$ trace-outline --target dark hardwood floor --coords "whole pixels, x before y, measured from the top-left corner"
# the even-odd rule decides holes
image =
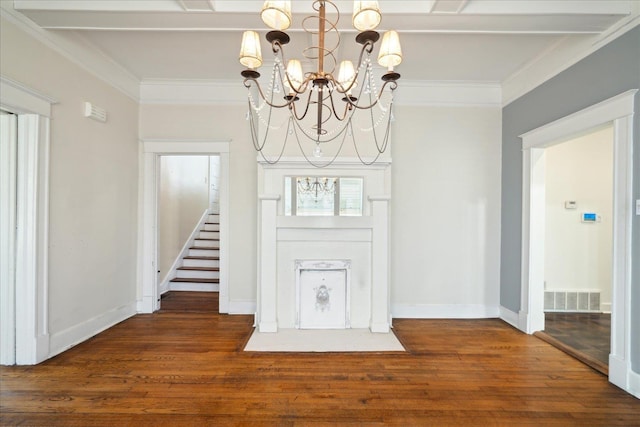
[[[317,425],[480,426],[640,426],[640,401],[607,382],[605,377],[538,338],[521,333],[499,320],[394,320],[395,332],[408,351],[404,354],[364,353],[244,353],[242,349],[252,330],[253,316],[224,315],[193,311],[172,311],[165,306],[160,313],[133,317],[54,358],[34,367],[0,367],[0,424],[5,425],[54,426],[194,426],[217,425],[258,426],[262,425],[295,426]]]
[[[160,312],[188,312],[217,313],[219,305],[219,292],[199,292],[177,291],[170,291],[161,296]]]
[[[608,375],[608,359],[610,351],[611,315],[603,313],[562,313],[546,312],[545,317],[545,333],[549,338],[542,335],[540,337],[603,373]]]

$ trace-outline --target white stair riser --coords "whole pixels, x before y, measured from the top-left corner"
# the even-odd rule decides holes
[[[205,224],[204,226],[204,230],[209,231],[219,231],[220,229],[220,225],[218,224]]]
[[[219,249],[189,249],[189,256],[212,257],[218,257],[219,255]]]
[[[219,271],[209,271],[187,270],[177,270],[176,272],[178,278],[201,279],[219,279]]]
[[[217,240],[205,240],[195,239],[194,242],[194,246],[201,247],[209,247],[217,249],[219,248],[219,241]]]
[[[210,214],[208,217],[207,222],[215,223],[219,223],[219,215],[217,214]]]
[[[199,238],[204,239],[219,239],[220,235],[219,231],[200,231],[199,236]]]
[[[173,291],[188,291],[211,292],[219,292],[219,284],[208,284],[184,282],[170,282],[169,289]]]
[[[183,266],[186,267],[201,267],[218,268],[219,266],[219,260],[211,260],[191,259],[183,259]]]

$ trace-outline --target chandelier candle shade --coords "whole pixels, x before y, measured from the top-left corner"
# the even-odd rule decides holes
[[[374,81],[371,55],[380,36],[375,30],[381,22],[382,17],[377,1],[354,1],[352,23],[358,33],[354,40],[360,45],[357,63],[347,60],[338,62],[335,53],[340,45],[340,35],[337,26],[340,14],[335,4],[328,0],[317,0],[312,3],[315,14],[302,19],[302,27],[317,43],[303,50],[304,60],[294,59],[286,60],[283,47],[290,42],[290,36],[285,32],[292,24],[291,1],[265,1],[261,13],[262,20],[271,30],[265,35],[275,58],[268,85],[265,89],[259,82],[260,73],[257,69],[263,64],[258,33],[254,31],[244,31],[239,59],[245,69],[241,72],[248,95],[249,110],[247,114],[254,146],[267,163],[277,163],[282,157],[289,138],[295,139],[305,159],[315,167],[329,166],[339,155],[348,136],[352,141],[358,158],[364,164],[372,164],[388,147],[394,93],[400,75],[393,69],[402,62],[402,53],[398,34],[395,30],[384,33],[378,56],[378,64],[386,69],[379,88]],[[273,158],[268,158],[264,152],[269,140],[269,132],[280,128],[272,124],[273,108],[288,110],[286,132],[278,154]],[[355,111],[369,110],[370,126],[358,129],[362,135],[369,133],[375,147],[373,158],[363,158],[358,147],[353,122]],[[323,158],[322,145],[332,143],[336,146],[329,158]],[[303,72],[303,67],[313,67],[312,71]],[[263,136],[259,131],[260,123],[264,127]]]

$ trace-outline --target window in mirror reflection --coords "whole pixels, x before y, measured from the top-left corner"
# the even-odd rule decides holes
[[[363,179],[350,177],[285,177],[285,215],[292,216],[362,216]]]

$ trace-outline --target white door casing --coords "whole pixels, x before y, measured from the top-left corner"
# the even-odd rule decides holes
[[[15,169],[15,206],[15,241],[2,239],[3,253],[14,252],[15,274],[0,283],[3,300],[1,309],[15,314],[15,321],[2,322],[0,334],[2,341],[2,363],[35,364],[45,360],[49,354],[48,301],[48,239],[49,217],[49,122],[51,114],[51,107],[56,101],[13,80],[0,76],[0,108],[17,114],[17,143]],[[13,293],[14,299],[8,298]]]
[[[159,307],[160,294],[158,289],[157,270],[157,235],[158,231],[157,210],[158,174],[159,157],[163,155],[220,155],[220,181],[219,185],[220,213],[220,268],[219,313],[229,313],[229,260],[228,256],[229,234],[229,142],[218,142],[206,140],[141,140],[139,190],[140,206],[139,219],[140,223],[139,232],[140,247],[139,252],[138,296],[137,312],[142,313],[150,313],[156,311]]]
[[[631,375],[631,318],[630,313],[631,277],[631,247],[633,156],[632,158],[634,97],[638,90],[630,90],[621,94],[521,135],[523,142],[523,196],[521,306],[519,317],[519,328],[529,334],[544,329],[544,313],[543,309],[544,281],[545,149],[610,123],[614,126],[613,251],[611,350],[609,358],[609,380],[628,392]]]

